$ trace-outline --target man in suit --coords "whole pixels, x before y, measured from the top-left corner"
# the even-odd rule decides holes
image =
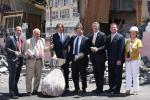
[[[75,29],[76,35],[77,36],[72,36],[70,40],[70,52],[69,50],[70,59],[72,62],[72,77],[75,89],[74,92],[77,93],[80,91],[79,82],[79,75],[81,75],[82,85],[82,90],[85,94],[87,86],[86,75],[86,68],[88,65],[88,55],[87,57],[88,51],[88,38],[83,35],[83,26],[80,24],[78,24]]]
[[[6,41],[5,49],[6,51],[6,56],[8,64],[9,76],[9,90],[10,98],[17,99],[19,95],[18,87],[17,86],[19,79],[22,66],[23,62],[22,51],[21,47],[22,49],[22,41],[20,37],[21,33],[22,30],[20,26],[17,26],[16,29],[16,31],[14,35],[13,36],[9,36]]]
[[[124,54],[125,40],[123,36],[119,33],[116,31],[118,31],[117,24],[113,23],[110,26],[111,35],[108,36],[107,41],[107,47],[108,61],[108,65],[109,81],[109,85],[110,89],[106,91],[109,92],[113,92],[115,94],[119,94],[120,92],[121,85],[122,81],[122,73],[124,58]]]
[[[40,30],[37,28],[36,27],[33,31],[33,37],[29,39],[25,42],[23,50],[24,50],[24,56],[26,60],[26,85],[27,95],[29,96],[31,95],[31,91],[32,91],[32,95],[36,95],[38,94],[38,90],[40,82],[42,69],[44,64],[44,51],[46,51],[50,49],[50,47],[46,47],[45,44],[45,39],[40,37]],[[32,80],[34,77],[33,92],[32,89]]]
[[[70,37],[66,34],[64,32],[64,25],[60,23],[58,23],[56,27],[57,31],[58,32],[54,34],[53,37],[53,42],[54,48],[52,49],[56,52],[55,53],[58,58],[61,58],[66,60],[65,64],[60,67],[63,69],[64,73],[65,82],[66,88],[65,86],[66,93],[69,89],[69,66],[68,55],[69,43]]]
[[[90,45],[90,58],[93,66],[93,70],[96,84],[96,89],[92,91],[97,93],[101,93],[103,92],[104,76],[105,64],[106,58],[105,45],[106,41],[106,37],[105,33],[104,33],[100,31],[99,32],[100,24],[97,22],[93,22],[92,25],[93,35],[89,37]]]

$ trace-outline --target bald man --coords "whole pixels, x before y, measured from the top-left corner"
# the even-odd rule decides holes
[[[33,37],[27,40],[24,46],[24,54],[26,61],[26,86],[27,94],[28,96],[33,95],[37,95],[40,82],[42,69],[44,64],[44,52],[45,50],[49,50],[50,47],[45,47],[45,39],[40,37],[41,32],[40,31],[38,28],[35,28],[33,31]],[[33,87],[33,91],[32,88],[32,79],[34,78]]]

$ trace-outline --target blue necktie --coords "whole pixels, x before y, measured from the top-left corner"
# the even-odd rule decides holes
[[[79,54],[78,53],[78,45],[79,37],[77,37],[75,45],[75,55]]]

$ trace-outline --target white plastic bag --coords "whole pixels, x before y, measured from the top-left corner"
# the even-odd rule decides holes
[[[61,69],[55,68],[43,79],[41,87],[41,92],[42,90],[43,95],[52,96],[60,96],[64,93],[65,87],[65,81],[63,73]]]

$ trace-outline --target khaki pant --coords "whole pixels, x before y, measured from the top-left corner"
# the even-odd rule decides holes
[[[26,63],[26,88],[27,92],[31,92],[32,90],[32,80],[34,76],[33,89],[34,90],[38,90],[39,85],[40,83],[41,75],[43,64],[42,65],[42,60],[35,60],[37,61],[33,60],[27,60]]]

